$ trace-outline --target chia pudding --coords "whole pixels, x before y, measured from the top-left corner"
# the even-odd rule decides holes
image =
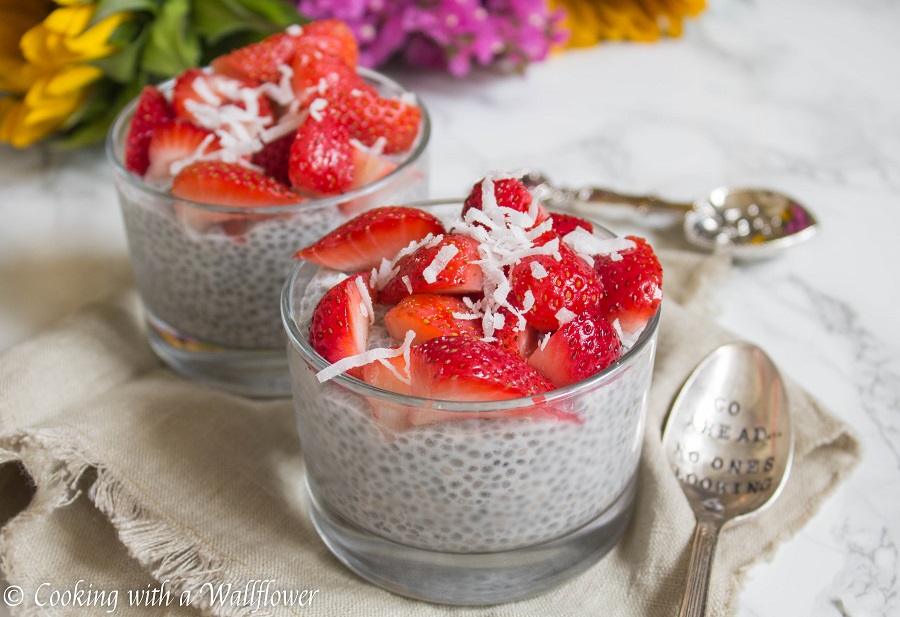
[[[196,229],[178,216],[174,200],[149,194],[125,178],[119,178],[118,187],[134,275],[151,322],[156,327],[186,341],[236,349],[282,349],[285,340],[278,309],[279,294],[291,266],[291,256],[297,247],[312,242],[348,219],[335,199],[300,205],[281,214],[253,221],[242,235],[231,235],[215,227],[203,230]],[[369,204],[411,201],[423,198],[426,187],[422,158],[415,164],[404,168],[395,181],[365,197],[364,208]]]
[[[408,547],[446,553],[477,554],[511,551],[550,542],[579,530],[628,500],[635,481],[656,343],[657,313],[632,340],[617,362],[585,380],[535,396],[488,402],[468,402],[425,399],[383,390],[343,373],[321,384],[316,374],[329,365],[307,341],[312,313],[321,296],[345,275],[301,261],[292,271],[282,297],[282,316],[291,342],[288,353],[298,425],[306,466],[306,477],[314,508],[375,536]],[[384,308],[376,308],[373,328],[369,334],[370,347],[384,345],[389,338],[381,325]],[[397,427],[383,419],[392,415],[413,418],[412,422]]]

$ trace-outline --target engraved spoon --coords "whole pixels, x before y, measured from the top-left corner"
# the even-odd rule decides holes
[[[532,170],[523,175],[523,181],[545,205],[553,209],[590,212],[596,204],[622,204],[636,207],[640,212],[663,211],[679,213],[684,216],[684,232],[688,242],[704,250],[730,253],[737,259],[750,260],[770,257],[782,251],[812,238],[818,231],[818,221],[807,209],[791,197],[775,191],[755,188],[716,188],[708,196],[689,203],[676,202],[649,195],[629,195],[595,187],[576,189],[556,187],[540,172]]]
[[[790,468],[793,454],[793,434],[784,384],[775,365],[761,349],[748,343],[730,343],[720,347],[705,358],[689,377],[670,410],[662,440],[664,450],[697,518],[693,539],[686,589],[679,617],[698,617],[705,614],[711,570],[719,532],[723,524],[749,516],[772,503],[782,489]]]

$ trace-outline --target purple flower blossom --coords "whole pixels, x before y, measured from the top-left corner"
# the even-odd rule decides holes
[[[360,63],[367,66],[378,66],[397,56],[411,64],[427,67],[441,67],[458,76],[466,75],[473,65],[485,66],[495,64],[521,68],[527,63],[545,59],[551,46],[563,42],[568,34],[560,26],[562,13],[549,11],[546,0],[298,0],[299,11],[311,19],[336,18],[346,21],[360,43]]]

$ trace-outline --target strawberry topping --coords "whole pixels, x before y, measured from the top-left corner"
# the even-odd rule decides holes
[[[299,128],[290,150],[289,167],[289,176],[291,183],[296,189],[315,196],[345,193],[350,188],[354,180],[353,147],[350,141],[350,135],[346,127],[335,120],[331,114],[324,114],[317,118],[311,114]]]
[[[551,334],[545,345],[536,349],[528,359],[528,364],[539,371],[557,387],[569,385],[596,374],[620,358],[622,346],[614,327],[595,309],[576,316]]]
[[[428,234],[439,235],[444,233],[443,225],[433,215],[418,209],[403,207],[383,207],[367,211],[340,226],[312,245],[297,252],[295,256],[323,266],[347,272],[359,272],[372,269],[380,264],[383,259],[389,259],[411,243],[425,238]]]
[[[452,233],[420,247],[397,263],[398,271],[385,285],[378,296],[379,303],[393,304],[414,293],[473,294],[482,293],[483,273],[476,261],[480,259],[478,251],[479,242],[469,236]]]
[[[609,255],[602,255],[595,258],[594,269],[604,286],[605,294],[600,303],[604,316],[611,321],[618,319],[623,331],[630,334],[640,331],[657,309],[662,299],[662,268],[652,248],[644,239],[633,236],[626,236],[637,246],[619,252],[620,259],[616,261]]]
[[[447,336],[432,339],[411,349],[412,394],[420,397],[460,401],[484,401],[508,399],[535,395],[551,390],[554,386],[523,360],[490,344],[468,336]]]
[[[371,305],[371,298],[368,283],[368,274],[356,274],[344,280],[330,289],[321,299],[314,310],[310,327],[310,342],[314,350],[329,362],[334,363],[342,359],[362,353],[366,349],[371,317],[367,310]],[[358,368],[349,370],[351,375],[360,377],[363,373]]]
[[[156,87],[148,85],[144,87],[140,95],[131,121],[126,139],[125,150],[125,165],[127,170],[140,175],[144,175],[150,165],[149,150],[150,141],[154,130],[172,119],[173,115],[172,109],[162,93]]]
[[[482,334],[480,325],[478,321],[461,317],[465,315],[471,315],[471,311],[461,299],[452,296],[433,294],[415,294],[404,298],[385,314],[385,324],[391,336],[398,340],[403,340],[407,332],[411,331],[416,334],[411,344],[420,344],[430,339],[445,336],[467,336],[480,338]]]

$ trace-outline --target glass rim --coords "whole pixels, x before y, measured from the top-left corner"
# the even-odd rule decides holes
[[[597,388],[604,382],[611,381],[636,361],[656,337],[662,308],[661,303],[633,345],[615,362],[591,376],[577,382],[538,395],[491,401],[455,401],[443,399],[434,399],[402,394],[373,386],[346,373],[342,373],[329,380],[357,394],[387,402],[411,407],[437,409],[443,411],[481,413],[494,411],[499,412],[531,406],[557,402],[561,399],[573,398],[583,392]],[[296,259],[282,289],[280,305],[282,321],[290,346],[300,354],[304,361],[318,372],[332,364],[315,351],[300,331],[292,316],[292,292],[299,272],[304,266],[319,267],[314,264]],[[465,198],[435,199],[404,204],[405,207],[426,207],[443,205],[462,204]],[[619,237],[603,226],[591,221],[595,226],[614,237]]]
[[[318,198],[309,198],[301,202],[268,206],[254,206],[252,210],[255,214],[277,214],[294,212],[302,209],[335,206],[360,197],[364,197],[381,189],[390,184],[413,164],[421,159],[430,141],[431,125],[430,116],[420,97],[414,92],[407,90],[400,83],[381,73],[364,67],[357,67],[358,74],[370,81],[413,95],[417,104],[422,111],[421,130],[415,146],[398,166],[383,177],[359,187],[337,195]],[[135,97],[118,114],[106,136],[105,145],[106,157],[110,160],[117,175],[123,178],[134,188],[154,198],[170,200],[175,199],[170,192],[151,186],[126,168],[117,151],[117,144],[125,134],[139,97]],[[246,207],[211,204],[177,197],[179,201],[202,210],[235,214],[248,213]],[[174,83],[174,78],[159,84],[159,88],[165,88]]]

